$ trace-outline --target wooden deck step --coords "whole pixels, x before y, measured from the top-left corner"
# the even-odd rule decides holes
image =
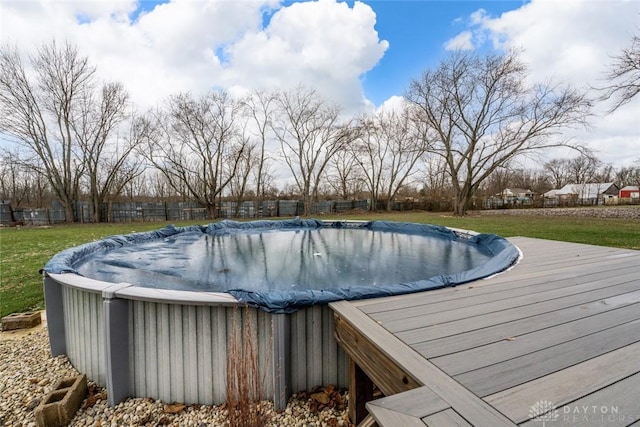
[[[342,345],[345,341],[341,336],[345,334],[345,329],[349,329],[354,345],[344,348],[353,360],[375,358],[387,361],[382,366],[396,365],[421,384],[426,386],[436,395],[459,413],[465,419],[474,425],[499,427],[504,426],[515,426],[515,424],[489,405],[409,347],[368,316],[348,302],[341,301],[329,304],[336,315],[335,327],[338,340]],[[375,381],[374,377],[381,375],[374,370],[380,370],[381,366],[370,365],[360,367]],[[376,353],[375,357],[370,353]]]

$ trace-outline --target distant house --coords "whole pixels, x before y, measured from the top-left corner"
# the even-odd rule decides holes
[[[544,197],[549,199],[570,200],[574,200],[583,204],[588,203],[592,204],[607,203],[607,200],[618,198],[619,188],[615,183],[587,183],[585,184],[568,184],[560,189],[551,190],[545,193]]]
[[[506,200],[517,199],[529,198],[529,199],[533,198],[534,194],[531,190],[524,189],[520,188],[506,188],[499,194],[502,198]]]
[[[546,192],[542,195],[546,198],[551,199],[555,199],[560,198],[560,194],[559,194],[561,190],[559,189],[553,189]]]
[[[622,198],[640,199],[640,187],[638,186],[626,186],[619,190],[619,197]]]
[[[531,202],[534,196],[534,194],[531,190],[519,188],[505,188],[502,192],[495,195],[500,198],[504,203],[522,203],[527,204]]]

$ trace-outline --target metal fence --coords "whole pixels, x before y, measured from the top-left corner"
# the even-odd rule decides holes
[[[177,221],[187,220],[204,221],[211,219],[208,210],[197,203],[189,202],[115,202],[102,205],[101,216],[104,222],[116,223],[120,222]],[[287,217],[303,215],[305,206],[304,202],[296,200],[266,200],[262,201],[223,201],[216,208],[215,218],[226,218],[253,219],[275,217]],[[59,203],[54,203],[51,208],[13,208],[9,202],[2,201],[0,205],[0,224],[9,225],[47,225],[65,222],[66,218],[65,211]],[[345,212],[355,210],[365,211],[369,209],[369,200],[326,200],[312,203],[310,210],[312,215],[318,215]],[[88,223],[92,221],[88,202],[74,202],[74,209],[77,222]]]
[[[117,222],[178,221],[189,220],[206,222],[211,219],[207,209],[194,202],[114,202],[102,206],[101,216],[104,222],[119,223]],[[216,207],[215,218],[232,219],[252,219],[299,216],[304,213],[305,203],[298,200],[265,200],[261,201],[223,201]],[[509,209],[548,208],[629,204],[640,204],[640,199],[623,199],[616,197],[593,199],[555,199],[541,198],[505,201],[499,197],[476,198],[471,209]],[[54,202],[50,208],[12,208],[9,201],[0,201],[0,225],[48,225],[66,222],[65,210],[59,202]],[[370,200],[322,200],[311,204],[310,211],[311,215],[337,214],[352,211],[368,211],[370,207]],[[450,199],[432,200],[428,199],[416,200],[403,200],[391,202],[390,210],[395,211],[423,210],[428,211],[452,211],[453,205]],[[92,222],[88,202],[74,202],[76,221],[87,223]],[[387,210],[386,201],[377,201],[376,210]]]

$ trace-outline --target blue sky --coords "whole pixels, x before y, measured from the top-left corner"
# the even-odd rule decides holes
[[[411,79],[417,77],[428,68],[436,66],[447,53],[444,47],[445,42],[464,30],[471,14],[479,9],[484,9],[490,16],[498,16],[509,10],[516,9],[522,5],[523,1],[463,1],[376,0],[363,2],[372,7],[377,17],[376,28],[380,37],[389,41],[389,47],[379,64],[362,78],[366,95],[377,105],[393,95],[402,94]]]
[[[380,105],[391,96],[403,94],[411,79],[418,76],[429,67],[434,67],[447,53],[443,44],[466,28],[470,15],[480,9],[484,9],[489,16],[500,16],[503,12],[519,8],[528,1],[492,0],[487,1],[439,0],[363,0],[361,2],[371,7],[376,15],[375,29],[380,38],[389,42],[389,47],[382,58],[375,67],[362,75],[360,80],[367,98],[376,105]],[[166,1],[145,0],[139,3],[138,9],[130,15],[134,20],[139,14],[151,12],[157,5],[170,2]],[[268,26],[270,19],[277,10],[264,14],[262,22],[263,27]],[[308,1],[292,1],[288,0],[281,3],[285,8],[292,4]],[[226,59],[223,47],[218,47],[217,54]],[[347,0],[347,4],[352,8],[355,0]]]

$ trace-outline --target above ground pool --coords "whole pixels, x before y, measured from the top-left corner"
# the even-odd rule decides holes
[[[263,399],[273,399],[276,409],[283,409],[291,393],[321,385],[347,386],[350,362],[333,337],[333,317],[327,302],[370,298],[418,292],[460,284],[492,275],[510,267],[520,256],[517,248],[501,237],[414,223],[298,220],[240,222],[224,221],[204,226],[168,227],[151,232],[114,236],[63,251],[51,259],[44,268],[44,291],[52,355],[66,354],[75,367],[93,381],[106,387],[109,403],[113,405],[130,395],[191,404],[220,404],[226,400],[226,367],[229,341],[238,327],[248,332],[257,349],[259,377],[264,381]]]
[[[225,292],[250,305],[272,312],[289,312],[311,305],[345,299],[359,299],[413,292],[459,284],[494,274],[510,266],[517,259],[518,251],[507,240],[494,235],[460,233],[444,227],[410,223],[374,222],[329,222],[295,219],[296,220],[242,222],[224,221],[206,226],[176,227],[170,226],[157,231],[112,237],[65,251],[53,258],[44,269],[49,273],[72,273],[109,283],[123,283],[150,288],[205,292]]]

